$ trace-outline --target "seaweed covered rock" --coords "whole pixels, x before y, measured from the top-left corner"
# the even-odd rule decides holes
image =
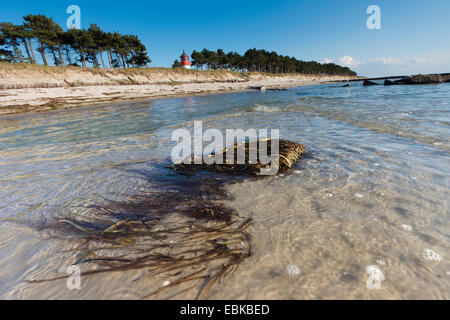
[[[195,163],[196,158],[193,156],[182,164],[176,165],[174,169],[179,171],[180,169],[197,171],[202,170],[228,173],[239,174],[262,175],[272,169],[275,169],[275,172],[281,171],[282,172],[291,168],[293,164],[303,157],[307,152],[303,145],[289,141],[288,140],[261,140],[249,142],[237,143],[225,149],[221,152],[216,154],[206,155],[200,163]],[[269,163],[260,157],[261,148],[265,148],[263,153],[272,159]],[[278,152],[272,156],[272,144],[278,143]],[[240,152],[244,152],[241,155],[242,159],[240,159]]]
[[[424,75],[421,74],[419,75],[403,78],[397,82],[401,83],[399,84],[435,84],[439,83],[448,82],[450,79],[450,74],[428,74]]]

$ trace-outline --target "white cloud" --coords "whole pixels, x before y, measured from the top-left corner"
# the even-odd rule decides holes
[[[391,57],[378,57],[370,59],[366,61],[360,61],[356,59],[351,56],[346,55],[338,59],[338,61],[340,65],[355,69],[364,65],[371,64],[378,64],[389,65],[400,64],[403,62],[395,60]]]
[[[329,58],[325,58],[323,61],[324,65],[325,64],[333,63],[334,60]]]
[[[368,60],[367,63],[381,63],[385,65],[399,64],[398,63],[400,62],[395,60],[391,57],[382,57],[380,58],[376,58]]]
[[[362,63],[352,58],[354,57],[348,56],[344,56],[338,59],[339,64],[350,68],[356,68]]]

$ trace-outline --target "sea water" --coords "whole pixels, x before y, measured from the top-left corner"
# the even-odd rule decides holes
[[[450,84],[407,86],[342,87],[336,84],[292,88],[285,91],[244,92],[157,100],[139,103],[92,107],[43,113],[0,117],[0,297],[4,299],[25,298],[111,299],[141,298],[150,290],[168,285],[168,279],[147,279],[138,272],[118,272],[81,279],[81,289],[70,290],[63,281],[40,285],[25,282],[31,278],[47,278],[65,274],[67,266],[77,262],[77,254],[72,244],[47,236],[35,226],[73,211],[89,214],[83,207],[116,199],[148,187],[149,181],[142,179],[139,170],[150,172],[149,177],[161,175],[159,163],[167,163],[173,146],[170,135],[175,129],[192,127],[194,121],[202,121],[204,129],[279,129],[281,138],[304,144],[310,153],[287,174],[240,182],[226,187],[231,199],[223,202],[243,218],[252,218],[253,224],[248,231],[252,238],[252,256],[243,261],[237,271],[213,287],[206,298],[216,299],[450,299]],[[192,297],[187,293],[176,298]]]

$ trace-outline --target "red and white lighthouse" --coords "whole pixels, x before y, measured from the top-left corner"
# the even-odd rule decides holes
[[[189,57],[184,51],[183,49],[183,53],[180,57],[181,61],[181,67],[186,69],[190,69],[191,67],[191,62],[189,61]]]

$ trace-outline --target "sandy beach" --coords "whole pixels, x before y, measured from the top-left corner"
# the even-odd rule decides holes
[[[350,77],[294,74],[286,75],[272,75],[257,73],[241,74],[229,71],[209,71],[161,69],[103,70],[89,68],[25,66],[19,66],[0,64],[0,115],[13,114],[27,112],[38,112],[98,104],[142,100],[178,96],[207,94],[236,91],[253,90],[262,86],[267,90],[324,83],[332,81],[349,79]]]

